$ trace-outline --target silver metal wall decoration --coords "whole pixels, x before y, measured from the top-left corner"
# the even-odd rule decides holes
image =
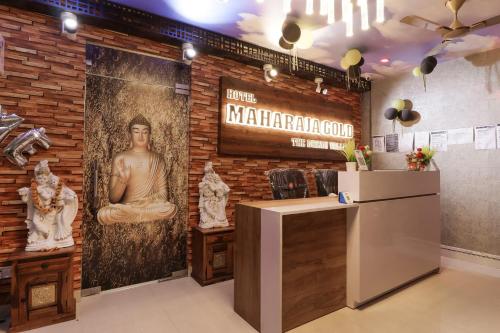
[[[38,144],[45,149],[49,148],[51,144],[51,141],[45,133],[45,128],[35,128],[21,134],[11,141],[4,150],[4,153],[6,157],[10,162],[19,166],[20,167],[24,167],[29,161],[22,155],[27,152],[29,155],[33,155],[38,151],[34,148],[34,144]]]
[[[20,117],[15,114],[6,115],[8,114],[2,112],[1,109],[1,105],[0,108],[0,143],[2,143],[9,133],[21,124],[24,120],[24,118]]]
[[[4,154],[7,159],[10,162],[22,168],[28,163],[28,159],[22,154],[34,155],[37,151],[33,145],[37,144],[46,150],[51,146],[51,142],[45,132],[43,127],[29,130],[19,135],[6,146],[4,150]],[[8,135],[24,121],[25,119],[15,114],[8,115],[5,113],[1,112],[1,105],[0,107],[0,143],[2,143]]]

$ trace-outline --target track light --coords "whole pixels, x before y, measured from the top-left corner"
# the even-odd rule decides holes
[[[315,82],[317,86],[316,89],[316,93],[320,93],[324,95],[327,95],[328,91],[327,88],[322,88],[323,78],[319,77],[318,77],[313,81]]]
[[[266,82],[270,82],[275,78],[278,76],[278,71],[270,64],[265,64],[263,67],[264,73],[264,77]]]
[[[70,12],[62,12],[61,14],[62,30],[63,33],[74,34],[76,33],[78,27],[78,23],[77,16],[74,14]]]
[[[196,57],[197,53],[192,44],[190,43],[183,43],[182,46],[182,59],[185,64],[190,65],[195,57]]]

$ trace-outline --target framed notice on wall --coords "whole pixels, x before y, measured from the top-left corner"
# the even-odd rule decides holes
[[[263,84],[251,83],[236,79],[223,77],[220,84],[220,118],[218,142],[218,152],[222,154],[265,157],[327,160],[345,160],[339,151],[348,140],[354,138],[354,131],[351,106],[344,104],[331,102],[320,96],[307,96],[289,91],[269,87]]]

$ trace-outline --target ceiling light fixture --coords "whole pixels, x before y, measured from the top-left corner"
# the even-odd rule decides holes
[[[183,43],[182,46],[182,59],[185,64],[190,65],[195,57],[196,57],[197,53],[192,44],[190,43]]]
[[[376,22],[379,23],[383,23],[385,20],[385,11],[384,6],[385,8],[384,0],[377,0],[376,3]]]
[[[368,4],[367,0],[358,0],[357,3],[360,8],[361,14],[361,29],[365,31],[369,29],[370,28],[369,24],[368,11]]]
[[[324,95],[327,95],[328,91],[327,88],[322,88],[323,78],[319,77],[316,77],[314,81],[315,82],[317,86],[316,87],[316,93],[320,93]]]
[[[269,64],[265,64],[263,67],[264,73],[264,77],[266,82],[272,82],[272,80],[278,76],[278,72],[277,69],[274,68],[273,65]]]
[[[353,35],[353,4],[350,2],[348,2],[347,7],[347,14],[345,24],[346,22],[346,37],[352,37]]]
[[[314,12],[314,1],[312,0],[306,0],[306,15],[312,15]]]
[[[350,0],[342,0],[342,21],[345,22],[346,22],[348,14],[347,12],[348,10],[348,5],[350,2]]]
[[[328,24],[332,24],[335,23],[335,0],[328,0],[328,11],[327,22]]]
[[[283,10],[285,14],[287,14],[291,12],[291,0],[283,0]]]
[[[77,16],[74,14],[70,12],[62,12],[60,18],[61,16],[62,26],[62,31],[63,33],[74,34],[76,33],[78,26]]]
[[[326,16],[328,13],[328,5],[329,0],[321,0],[320,3],[320,15],[322,16]]]
[[[390,59],[386,58],[382,58],[380,61],[380,62],[385,64],[390,62]]]

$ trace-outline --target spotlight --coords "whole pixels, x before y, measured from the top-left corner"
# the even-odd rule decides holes
[[[74,34],[76,33],[78,26],[77,16],[74,14],[70,12],[62,12],[61,15],[62,27],[62,31],[63,33]]]
[[[193,59],[196,57],[197,53],[192,44],[190,43],[183,43],[182,46],[183,53],[182,54],[182,59],[185,64],[190,65],[191,65]]]
[[[267,82],[271,82],[273,79],[274,78],[278,76],[278,71],[270,64],[265,64],[263,67],[264,73],[264,77],[266,81]]]
[[[316,77],[314,81],[315,82],[317,86],[315,91],[317,92],[315,93],[320,93],[324,95],[327,95],[328,91],[327,88],[322,88],[323,78],[319,77]]]

